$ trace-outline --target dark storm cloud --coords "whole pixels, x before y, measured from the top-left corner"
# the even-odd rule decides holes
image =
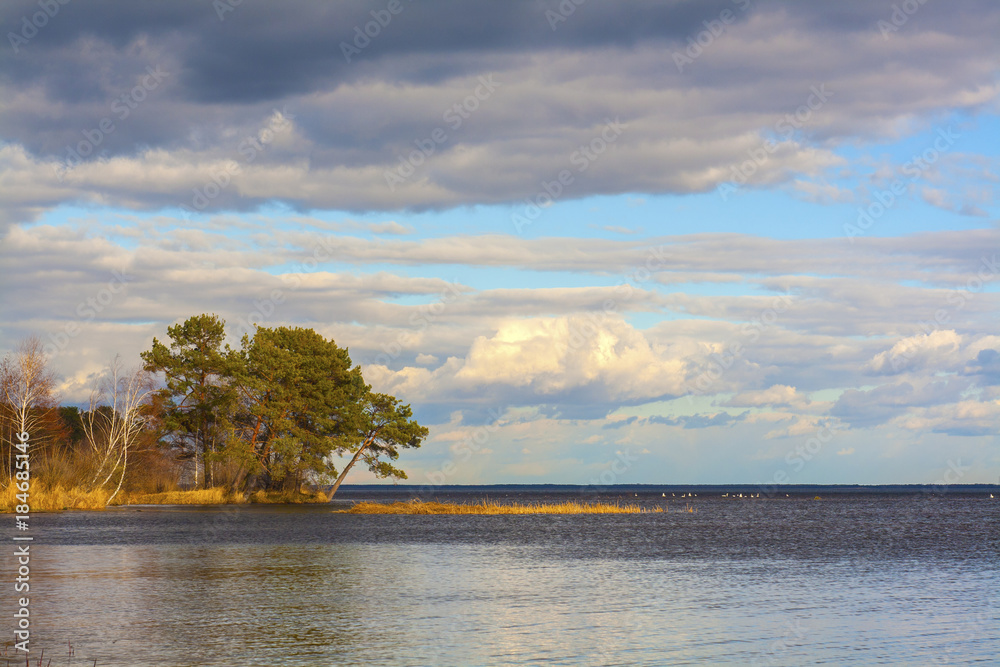
[[[553,50],[628,48],[644,40],[681,40],[700,29],[700,22],[733,4],[727,0],[698,3],[660,3],[635,7],[595,1],[552,30],[544,12],[558,9],[558,2],[422,3],[400,0],[402,9],[358,54],[345,56],[343,45],[364,44],[355,33],[387,12],[387,1],[324,4],[312,2],[264,3],[244,2],[219,16],[218,3],[196,1],[124,3],[120,2],[68,3],[14,54],[11,43],[0,49],[0,79],[9,89],[41,88],[47,113],[38,114],[38,105],[12,105],[0,119],[0,137],[20,143],[37,155],[57,155],[106,117],[116,120],[109,106],[129,91],[147,66],[159,66],[171,73],[167,87],[150,96],[152,102],[115,130],[100,147],[107,155],[132,154],[143,147],[196,147],[199,140],[216,143],[226,124],[246,126],[291,97],[334,91],[341,84],[358,80],[429,85],[471,73],[489,72],[504,58],[523,58]],[[319,148],[377,150],[398,136],[404,144],[429,129],[423,116],[391,119],[373,139],[336,108],[332,124],[324,122],[322,109],[303,119]],[[18,35],[23,18],[39,11],[36,2],[14,2],[0,7],[0,26]],[[323,155],[322,149],[312,156],[322,162],[352,163],[350,154]]]
[[[209,208],[247,210],[267,201],[284,201],[301,208],[365,210],[430,209],[470,204],[521,201],[568,166],[574,150],[594,140],[612,119],[626,129],[601,159],[577,174],[565,197],[632,192],[703,192],[719,185],[782,115],[803,105],[816,85],[826,84],[834,100],[762,167],[752,184],[775,185],[797,175],[814,176],[843,164],[832,148],[859,137],[882,140],[898,132],[899,124],[957,109],[973,112],[994,100],[1000,9],[987,2],[919,5],[883,35],[878,21],[893,21],[893,3],[794,3],[721,0],[625,3],[610,0],[490,2],[384,0],[334,3],[183,0],[176,2],[53,2],[60,10],[31,33],[23,27],[40,11],[37,2],[16,1],[0,7],[4,41],[0,46],[0,178],[6,171],[23,179],[1,197],[5,222],[25,220],[63,202],[86,200],[145,209],[184,204],[228,160],[239,160],[241,141],[259,130],[277,109],[294,116],[294,133],[257,156]],[[385,174],[439,127],[448,134],[407,182],[391,188]],[[446,112],[479,89],[481,77],[495,77],[496,89],[472,101],[476,114],[459,128],[445,121]],[[82,141],[85,169],[61,173]],[[140,89],[151,69],[165,73],[154,88]]]
[[[220,13],[219,4],[198,0],[171,2],[106,2],[70,3],[25,45],[21,56],[11,59],[9,48],[4,56],[11,68],[4,74],[10,81],[22,83],[44,78],[56,84],[89,77],[82,66],[63,61],[67,50],[90,38],[105,42],[121,53],[138,38],[176,47],[186,97],[204,102],[259,102],[325,89],[358,74],[353,64],[418,56],[448,56],[431,66],[411,67],[400,61],[380,72],[387,79],[434,82],[476,65],[476,60],[459,56],[486,52],[519,54],[556,49],[597,49],[608,46],[629,47],[643,40],[682,40],[702,29],[701,23],[729,9],[739,21],[746,17],[730,0],[630,4],[592,0],[552,28],[546,11],[560,13],[559,2],[516,1],[469,4],[458,0],[426,2],[399,0],[401,11],[390,18],[348,64],[342,44],[365,44],[355,30],[386,16],[388,1],[321,3],[310,1],[271,3],[245,1]],[[0,25],[17,32],[23,17],[39,10],[35,2],[13,2],[0,9]],[[53,85],[54,99],[78,100],[79,90]],[[61,72],[52,72],[52,60],[59,60]]]

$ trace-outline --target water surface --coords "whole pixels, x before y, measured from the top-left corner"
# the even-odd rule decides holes
[[[67,640],[75,646],[74,664],[123,665],[488,665],[538,663],[557,665],[778,664],[995,664],[1000,651],[1000,614],[995,603],[1000,584],[999,504],[976,494],[958,497],[845,495],[814,501],[806,497],[744,500],[718,498],[666,499],[668,512],[638,515],[411,516],[339,514],[327,506],[199,508],[134,508],[33,516],[32,645],[64,665]],[[648,506],[664,504],[660,493],[633,497]],[[551,498],[552,493],[518,492],[515,500]]]

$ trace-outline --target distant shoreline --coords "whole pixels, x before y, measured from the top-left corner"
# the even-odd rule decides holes
[[[871,485],[849,484],[788,484],[778,485],[759,483],[735,483],[731,484],[628,484],[606,485],[539,484],[443,485],[395,484],[361,484],[343,485],[338,492],[338,497],[358,492],[388,492],[426,496],[449,493],[495,493],[500,491],[568,493],[600,493],[604,494],[625,493],[703,493],[707,496],[729,493],[760,493],[764,496],[766,490],[773,489],[773,495],[814,493],[863,495],[916,494],[952,495],[959,494],[1000,493],[1000,484],[887,484]]]

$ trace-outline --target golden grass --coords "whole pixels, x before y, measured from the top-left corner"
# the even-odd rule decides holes
[[[406,502],[382,503],[365,501],[359,502],[349,509],[341,512],[361,514],[486,514],[490,515],[527,514],[628,514],[666,511],[660,507],[648,509],[632,504],[604,503],[599,502],[583,503],[574,501],[559,503],[504,504],[489,500],[475,504],[444,503],[435,501],[426,502],[417,500]]]
[[[297,504],[326,502],[327,496],[320,491],[305,493],[298,491],[268,491],[260,490],[247,497],[242,492],[235,492],[226,487],[214,487],[210,489],[179,491],[151,494],[131,494],[124,497],[120,503],[116,497],[114,504],[200,504],[208,505],[253,503],[258,504]]]
[[[259,490],[250,496],[249,502],[254,503],[277,504],[293,504],[316,503],[323,503],[327,502],[327,497],[325,493],[321,491],[306,493],[299,491],[269,491]]]
[[[29,504],[31,512],[42,511],[57,511],[65,509],[91,510],[103,509],[106,505],[111,492],[103,489],[88,491],[75,487],[67,490],[60,486],[55,486],[50,488],[32,488],[29,493]],[[0,495],[0,512],[7,513],[13,513],[21,501],[16,498],[18,492],[12,482]]]
[[[226,487],[213,487],[208,489],[163,492],[159,493],[145,494],[136,493],[120,494],[114,499],[113,504],[118,505],[153,504],[158,505],[200,505],[233,504],[246,502],[241,493],[235,493]]]
[[[121,492],[110,501],[112,506],[143,505],[211,505],[257,503],[267,504],[302,503],[320,503],[328,501],[326,495],[320,491],[305,493],[298,491],[259,491],[246,498],[243,493],[233,491],[225,486],[206,489],[153,493]],[[29,494],[30,511],[91,510],[105,509],[112,491],[105,489],[86,491],[78,487],[67,489],[60,486],[35,488],[33,484]],[[17,505],[22,503],[16,497],[15,485],[11,484],[0,493],[0,513],[14,513]]]

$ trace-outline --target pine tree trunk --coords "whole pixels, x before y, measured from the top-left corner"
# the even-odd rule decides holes
[[[358,450],[344,469],[334,484],[327,498],[327,502],[330,502],[344,480],[349,471],[359,458],[365,449],[374,441],[375,435],[370,436]]]

